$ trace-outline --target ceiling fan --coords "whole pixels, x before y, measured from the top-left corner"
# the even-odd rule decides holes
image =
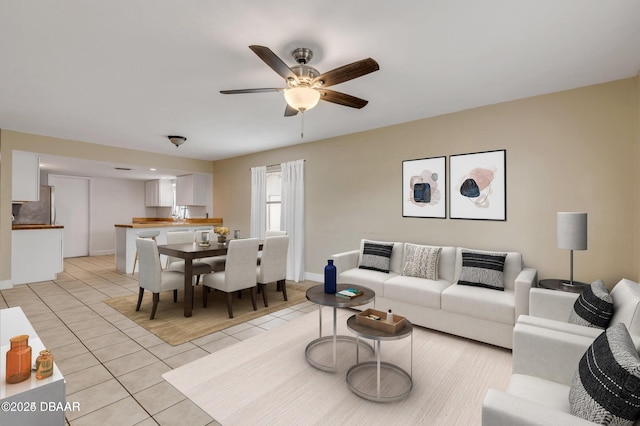
[[[251,45],[250,49],[278,74],[285,79],[286,88],[265,88],[230,90],[220,90],[221,94],[237,94],[275,92],[283,92],[287,104],[284,116],[294,116],[299,112],[303,113],[317,105],[319,100],[359,109],[367,105],[368,101],[347,94],[326,89],[328,87],[366,75],[379,69],[378,63],[370,57],[332,70],[321,74],[314,68],[306,64],[313,58],[313,52],[307,48],[297,48],[291,53],[298,65],[290,67],[268,48],[263,46]]]

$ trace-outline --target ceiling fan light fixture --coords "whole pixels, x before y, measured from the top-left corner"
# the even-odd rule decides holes
[[[287,104],[298,111],[303,112],[315,107],[319,101],[321,95],[318,91],[312,88],[304,86],[298,86],[284,90],[284,96]]]

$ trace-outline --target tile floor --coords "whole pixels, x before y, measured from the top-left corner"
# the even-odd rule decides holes
[[[317,309],[313,304],[306,302],[191,341],[178,346],[171,346],[110,307],[103,300],[139,292],[136,279],[116,271],[114,256],[66,258],[64,270],[56,280],[16,286],[12,289],[0,291],[0,308],[20,306],[47,347],[53,351],[56,362],[67,382],[67,402],[80,402],[80,412],[67,412],[67,424],[72,425],[212,425],[219,424],[164,380],[161,374],[228,346],[256,335]]]

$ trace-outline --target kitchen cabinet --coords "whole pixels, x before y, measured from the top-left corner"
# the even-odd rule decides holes
[[[46,229],[33,229],[27,228],[12,231],[12,281],[14,285],[52,280],[57,279],[57,273],[63,272],[63,229],[60,225]]]
[[[12,154],[12,200],[21,202],[30,201],[39,201],[40,182],[39,161],[39,155],[35,153],[14,150]]]
[[[145,205],[148,207],[173,207],[173,192],[172,181],[167,179],[163,179],[159,180],[145,181]]]
[[[181,206],[205,206],[207,199],[208,176],[204,175],[192,174],[193,175],[178,176],[176,180],[176,205]]]

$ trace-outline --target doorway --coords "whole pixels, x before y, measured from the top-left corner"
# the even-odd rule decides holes
[[[48,184],[54,187],[55,199],[55,223],[64,226],[63,236],[64,252],[64,258],[87,256],[89,255],[89,178],[52,175],[48,175]]]

